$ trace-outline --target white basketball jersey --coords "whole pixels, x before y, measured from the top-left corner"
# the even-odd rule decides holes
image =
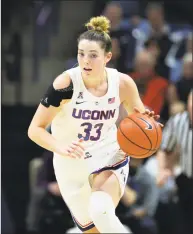
[[[121,154],[120,158],[115,157],[115,154],[119,151],[119,146],[117,142],[117,128],[115,124],[119,114],[120,99],[119,96],[119,74],[116,69],[106,68],[108,80],[108,88],[107,92],[104,96],[100,97],[95,96],[87,90],[82,79],[80,67],[76,67],[66,71],[69,75],[73,83],[73,95],[71,101],[63,105],[61,110],[54,119],[52,123],[52,135],[65,146],[69,145],[73,141],[83,136],[86,150],[84,159],[89,168],[90,173],[106,166],[115,164],[124,158],[124,154]]]

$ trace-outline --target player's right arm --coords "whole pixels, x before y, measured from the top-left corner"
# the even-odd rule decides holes
[[[72,143],[69,147],[65,147],[54,138],[51,134],[46,131],[46,127],[49,125],[60,110],[62,104],[69,101],[71,98],[69,92],[71,82],[71,78],[67,73],[63,73],[56,78],[53,83],[49,88],[38,107],[28,129],[28,135],[30,139],[40,146],[48,150],[56,153],[60,155],[69,156],[74,158],[78,156],[80,157],[84,154],[84,149],[81,142],[82,140]]]

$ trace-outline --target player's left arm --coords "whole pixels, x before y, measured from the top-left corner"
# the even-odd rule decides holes
[[[159,120],[159,115],[155,115],[154,111],[150,111],[147,109],[145,109],[145,107],[141,100],[137,87],[135,83],[132,78],[125,74],[121,73],[119,73],[120,75],[120,99],[122,104],[123,102],[124,107],[126,110],[128,114],[130,114],[134,112],[138,112],[143,113],[149,116],[150,117],[152,117],[157,120],[158,118]]]
[[[140,98],[138,90],[136,85],[134,81],[128,75],[121,73],[120,74],[120,94],[121,104],[122,102],[124,106],[128,113],[129,114],[133,112],[134,110],[134,108],[136,108],[141,112],[145,112],[145,108]]]

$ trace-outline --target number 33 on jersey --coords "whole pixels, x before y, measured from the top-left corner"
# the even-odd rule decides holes
[[[89,92],[85,86],[81,76],[81,72],[79,67],[77,67],[68,71],[73,83],[73,95],[71,101],[66,104],[62,107],[62,111],[61,118],[59,118],[60,114],[53,122],[53,133],[58,127],[57,132],[60,131],[68,142],[76,140],[78,138],[83,138],[86,144],[93,144],[99,141],[102,141],[107,139],[112,142],[112,143],[116,141],[116,126],[115,124],[119,114],[119,107],[120,103],[119,92],[119,75],[117,70],[108,68],[107,67],[108,87],[107,93],[104,96],[100,97],[95,96]],[[65,132],[68,132],[68,136],[65,135]],[[58,136],[58,133],[53,135]],[[65,123],[64,120],[64,114],[65,116]]]

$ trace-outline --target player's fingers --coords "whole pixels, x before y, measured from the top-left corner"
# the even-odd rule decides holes
[[[70,150],[68,150],[66,154],[67,156],[75,159],[78,157],[72,155]]]
[[[67,150],[69,154],[70,158],[72,156],[76,158],[81,156],[76,152],[75,153],[76,148],[77,147],[72,145],[72,143],[68,148]]]
[[[160,115],[155,115],[154,118],[156,120],[158,120],[160,117]]]
[[[72,144],[79,147],[83,150],[85,150],[85,147],[84,147],[82,142],[73,141]]]
[[[137,113],[140,113],[139,109],[136,107],[134,107],[134,111]]]
[[[164,125],[160,123],[158,123],[163,129]]]
[[[81,158],[84,154],[84,150],[78,146],[77,146],[74,151],[78,153],[80,156]]]
[[[152,117],[156,114],[154,113],[156,112],[152,111],[149,113],[150,117]]]
[[[73,152],[76,156],[77,157],[78,155],[79,159],[81,156],[82,158],[83,150],[79,149],[77,146],[72,144],[72,145],[69,146],[69,151],[72,155]]]
[[[79,148],[75,146],[70,146],[69,149],[70,154],[74,155],[79,158],[81,158],[83,154],[83,150],[82,150]]]
[[[76,151],[72,152],[71,154],[77,158],[79,158],[79,159],[83,157]]]
[[[76,159],[81,157],[77,154],[75,153],[77,152],[72,152],[71,154],[70,152],[70,157],[75,158]]]
[[[69,156],[76,159],[78,158],[82,158],[81,157],[78,153],[79,152],[77,152],[73,150],[74,151],[70,151]]]
[[[70,149],[75,150],[77,146],[72,143],[69,147]]]
[[[69,151],[68,147],[67,149],[63,150],[63,155],[68,156],[69,156],[70,151]]]
[[[144,114],[150,115],[151,112],[147,109],[146,109]]]

